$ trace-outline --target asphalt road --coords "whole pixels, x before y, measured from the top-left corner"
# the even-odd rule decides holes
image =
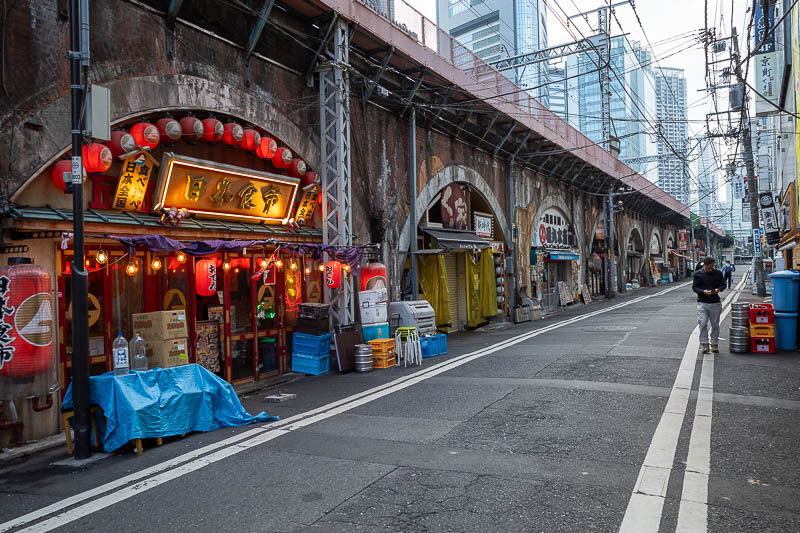
[[[800,354],[742,355],[727,353],[727,342],[720,343],[722,353],[710,358],[698,353],[694,297],[687,284],[641,289],[614,301],[573,308],[544,321],[495,330],[449,336],[449,355],[426,360],[423,367],[301,379],[242,399],[249,412],[264,410],[282,417],[281,422],[168,439],[162,447],[148,446],[142,458],[126,452],[81,465],[54,465],[67,458],[64,450],[55,450],[0,468],[0,531],[226,531],[249,532],[284,531],[664,531],[800,531]],[[270,405],[262,397],[277,390],[298,394],[296,400]]]

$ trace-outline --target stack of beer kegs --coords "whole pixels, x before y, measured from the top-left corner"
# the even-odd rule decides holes
[[[731,327],[729,331],[729,347],[731,353],[746,353],[750,351],[750,330],[749,315],[750,311],[748,303],[736,303],[732,305],[731,318]]]

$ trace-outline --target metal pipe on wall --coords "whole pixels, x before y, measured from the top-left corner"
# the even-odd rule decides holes
[[[419,299],[418,277],[417,264],[417,243],[416,184],[417,179],[416,172],[416,109],[412,104],[410,119],[409,158],[409,197],[410,211],[409,218],[410,222],[409,229],[410,278],[413,301]]]

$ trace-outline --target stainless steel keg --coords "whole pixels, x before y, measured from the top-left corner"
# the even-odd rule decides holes
[[[368,344],[355,344],[354,357],[355,371],[361,373],[373,371],[373,354],[372,347]]]
[[[731,327],[729,330],[729,345],[731,353],[745,353],[750,351],[750,343],[749,328],[745,327]]]

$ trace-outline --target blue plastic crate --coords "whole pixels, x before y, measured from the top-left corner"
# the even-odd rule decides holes
[[[383,324],[362,325],[362,330],[364,342],[377,339],[386,339],[390,338],[389,331],[389,323],[381,323]]]
[[[302,373],[312,375],[320,375],[328,372],[329,370],[330,357],[327,355],[323,356],[304,354],[293,351],[292,356],[292,372]]]
[[[435,337],[431,336],[432,337],[420,337],[420,344],[422,356],[424,358],[428,358],[433,357],[439,355],[436,350],[437,345]]]
[[[437,334],[434,338],[436,339],[437,345],[437,351],[439,355],[446,354],[447,352],[447,334]]]
[[[312,355],[328,355],[330,351],[330,334],[320,335],[314,335],[303,333],[293,332],[293,351],[303,354]]]

